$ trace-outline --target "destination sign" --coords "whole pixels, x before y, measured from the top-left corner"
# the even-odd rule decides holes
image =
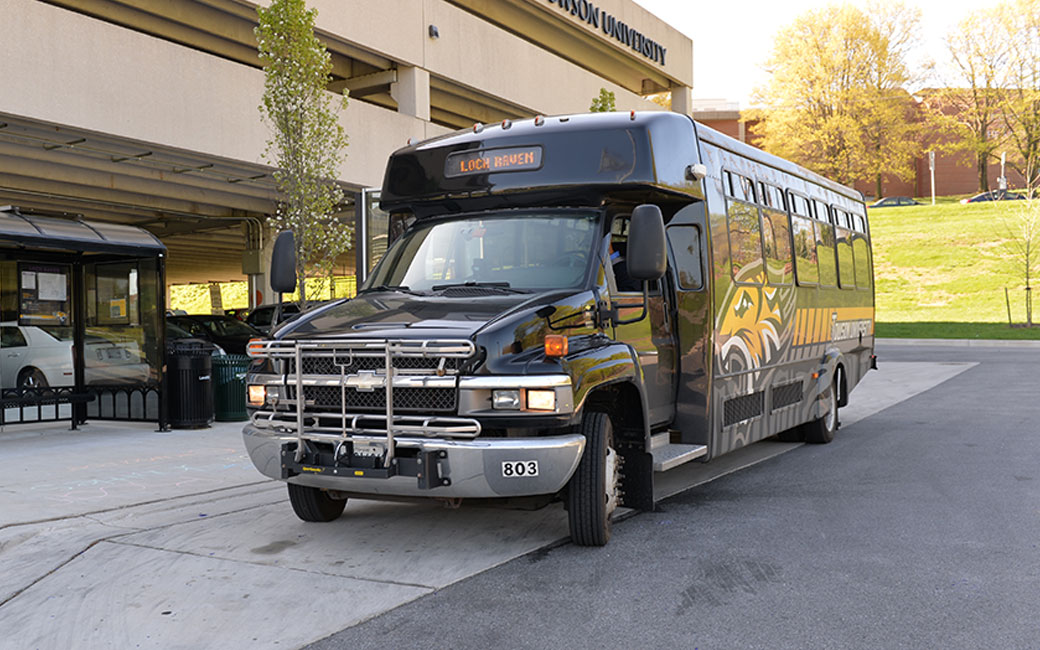
[[[445,165],[445,176],[449,178],[470,175],[510,171],[523,171],[540,169],[542,162],[542,148],[538,146],[525,146],[451,153],[447,158]]]

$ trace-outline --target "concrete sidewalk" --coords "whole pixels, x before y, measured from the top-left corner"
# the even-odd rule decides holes
[[[209,429],[156,433],[150,425],[91,422],[78,432],[67,431],[67,422],[46,426],[8,427],[0,436],[0,453],[6,468],[0,479],[0,634],[5,648],[254,648],[297,648],[494,566],[567,539],[566,515],[559,503],[533,512],[466,504],[453,511],[435,503],[407,504],[351,500],[343,517],[329,524],[307,524],[294,517],[282,482],[264,480],[251,466],[242,446],[239,423],[221,424]],[[840,418],[847,425],[931,387],[974,365],[918,363],[886,363],[862,383]],[[676,493],[797,447],[767,440],[708,463],[692,463],[658,476],[658,496]]]

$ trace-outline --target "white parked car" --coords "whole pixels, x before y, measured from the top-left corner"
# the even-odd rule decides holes
[[[19,325],[13,322],[0,323],[0,386],[7,388],[35,388],[53,386],[72,386],[74,381],[71,337],[56,335],[41,327]],[[110,341],[101,337],[87,335],[85,342],[85,381],[88,385],[101,384],[128,384],[145,382],[150,376],[150,366],[142,357],[137,343],[132,341]]]

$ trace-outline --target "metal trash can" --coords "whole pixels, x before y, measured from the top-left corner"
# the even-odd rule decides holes
[[[250,357],[243,355],[220,355],[212,357],[215,403],[215,420],[220,421],[242,421],[248,418],[246,407],[246,393],[245,376],[251,362]]]
[[[169,414],[169,424],[175,428],[206,428],[214,420],[214,397],[212,375],[212,356],[213,346],[203,341],[186,339],[174,342],[169,346],[167,379],[168,383]]]

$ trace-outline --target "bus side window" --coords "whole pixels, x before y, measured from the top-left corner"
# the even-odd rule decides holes
[[[821,286],[837,286],[837,276],[834,226],[828,222],[813,221],[816,232],[817,253],[819,268],[819,281]]]
[[[850,223],[849,215],[844,211],[835,209],[834,213],[838,218],[839,225],[836,229],[836,238],[839,286],[844,289],[850,289],[855,287],[855,276],[852,244],[854,235],[849,227]]]
[[[805,217],[809,217],[808,204],[807,200],[803,197],[788,190],[788,206],[790,214]]]
[[[799,286],[812,286],[819,283],[819,273],[817,265],[817,254],[816,237],[814,232],[813,221],[807,218],[798,216],[791,216],[794,246],[796,278]]]
[[[697,290],[703,288],[703,273],[701,264],[700,233],[699,227],[695,225],[683,225],[681,226],[672,226],[667,229],[667,235],[673,258],[675,261],[679,287],[684,290]]]
[[[853,243],[853,248],[855,268],[856,286],[860,288],[867,289],[871,288],[872,284],[872,273],[870,268],[869,247],[865,234],[858,233],[854,236]]]
[[[790,240],[790,231],[787,213],[774,209],[762,208],[763,241],[768,283],[773,284],[790,284],[793,274]]]
[[[611,225],[610,242],[611,269],[615,288],[618,292],[642,292],[642,283],[629,275],[627,269],[627,251],[628,229],[630,220],[628,215],[622,215],[614,218]],[[648,294],[658,296],[661,292],[661,284],[659,279],[648,282]]]
[[[762,243],[758,210],[755,205],[738,201],[729,201],[727,216],[731,257],[732,276],[735,281],[745,283],[760,283],[763,262]]]

